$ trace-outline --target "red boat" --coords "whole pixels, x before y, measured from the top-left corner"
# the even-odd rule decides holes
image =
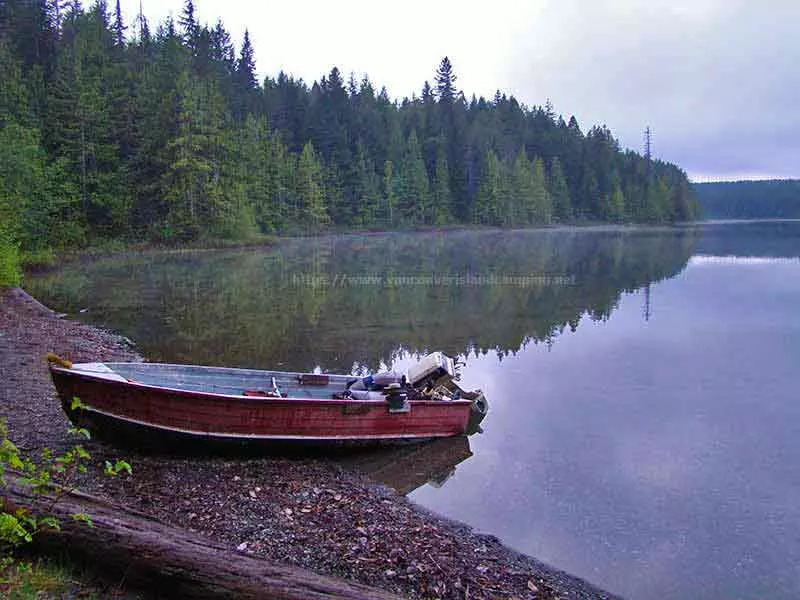
[[[489,408],[482,391],[466,391],[457,386],[456,362],[438,351],[425,357],[410,368],[406,374],[380,373],[367,377],[150,363],[95,363],[73,364],[51,356],[50,372],[65,411],[72,422],[118,440],[121,433],[139,436],[150,434],[150,441],[215,440],[326,443],[398,442],[460,435],[476,431]],[[80,399],[80,407],[73,409],[73,398]]]

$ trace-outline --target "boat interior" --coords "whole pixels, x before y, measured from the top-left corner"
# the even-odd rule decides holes
[[[129,381],[143,384],[197,392],[201,392],[259,397],[306,398],[332,399],[336,395],[344,392],[348,384],[359,379],[355,376],[265,371],[259,370],[183,365],[171,365],[147,363],[105,363],[112,371]]]

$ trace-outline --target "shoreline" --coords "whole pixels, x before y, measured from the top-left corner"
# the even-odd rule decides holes
[[[206,536],[234,550],[380,588],[408,598],[604,598],[618,598],[585,581],[507,547],[494,536],[477,533],[468,526],[426,510],[346,464],[324,457],[274,455],[236,459],[146,455],[91,441],[92,463],[124,457],[133,467],[132,478],[105,478],[94,468],[78,483],[80,489],[145,513],[161,521]],[[126,338],[58,315],[20,289],[0,291],[0,366],[6,375],[0,387],[0,413],[8,418],[11,438],[26,452],[67,447],[72,443],[66,433],[68,425],[48,376],[44,355],[48,350],[75,361],[142,360]]]

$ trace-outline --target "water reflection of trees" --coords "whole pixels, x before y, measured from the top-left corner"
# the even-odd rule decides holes
[[[88,305],[91,321],[120,330],[137,341],[150,359],[248,366],[278,365],[288,369],[307,369],[318,365],[331,370],[349,370],[355,362],[373,366],[391,360],[401,349],[414,352],[437,348],[454,354],[495,350],[502,354],[516,351],[530,342],[554,342],[566,328],[575,328],[583,314],[602,320],[611,314],[623,293],[678,274],[691,255],[696,234],[678,229],[655,231],[610,231],[466,232],[344,237],[289,241],[276,250],[138,256],[71,268],[31,282],[33,292],[71,312]],[[392,283],[397,278],[438,277],[438,282]],[[496,283],[501,277],[526,277],[510,284]],[[456,279],[468,275],[474,277],[470,286]]]
[[[704,225],[702,231],[702,236],[699,236],[695,252],[704,255],[760,257],[771,258],[793,258],[800,257],[800,220],[779,222],[749,221],[734,223]]]

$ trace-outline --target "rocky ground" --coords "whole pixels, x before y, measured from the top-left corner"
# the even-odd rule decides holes
[[[586,582],[505,547],[498,539],[473,532],[466,526],[432,514],[352,468],[353,462],[320,457],[275,455],[257,458],[162,457],[135,453],[92,442],[88,446],[98,464],[109,458],[123,457],[133,465],[133,477],[107,478],[96,468],[80,483],[84,490],[146,512],[160,520],[201,533],[243,552],[382,588],[409,598],[447,598],[470,599],[493,598],[614,598]],[[68,421],[63,414],[47,372],[44,356],[50,350],[75,362],[142,359],[126,339],[54,314],[18,289],[0,293],[0,416],[6,416],[13,441],[31,453],[44,448],[69,448]]]

